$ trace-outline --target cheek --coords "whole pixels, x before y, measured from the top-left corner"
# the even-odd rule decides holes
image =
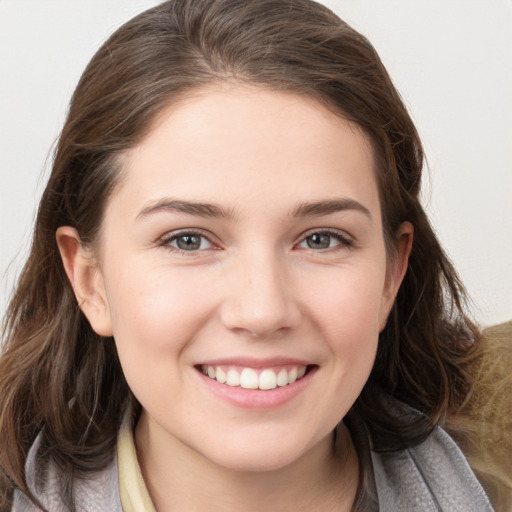
[[[310,291],[308,300],[311,315],[317,319],[318,326],[329,331],[329,339],[357,339],[365,333],[378,333],[379,321],[381,314],[385,277],[383,266],[367,266],[361,269],[355,268],[347,269],[341,272],[334,272],[330,275],[326,274],[320,281],[317,276],[313,282],[305,284]]]
[[[169,344],[176,343],[195,326],[200,324],[205,311],[209,309],[208,296],[198,285],[197,279],[192,279],[190,273],[172,271],[164,267],[158,268],[150,268],[140,265],[141,271],[135,265],[111,275],[112,279],[106,283],[107,296],[114,328],[114,336],[120,340],[129,338],[132,343],[144,342],[154,349],[169,348]]]
[[[311,407],[311,418],[325,418],[320,424],[312,427],[317,429],[320,434],[343,418],[359,396],[372,370],[378,344],[379,326],[378,322],[383,283],[382,272],[367,266],[365,271],[354,268],[349,271],[338,271],[320,280],[317,274],[316,287],[309,283],[309,290],[307,317],[313,322],[313,331],[309,331],[311,338],[317,340],[319,346],[323,347],[320,363],[323,370],[322,390]]]
[[[148,389],[173,389],[181,372],[169,370],[176,369],[183,363],[181,354],[198,332],[214,306],[211,299],[212,294],[205,293],[186,272],[172,272],[164,268],[150,268],[146,265],[125,265],[108,274],[111,278],[106,284],[107,297],[112,320],[113,332],[122,367],[131,388],[137,396],[141,384]]]
[[[366,272],[345,272],[342,278],[332,278],[325,281],[325,287],[321,287],[318,281],[316,290],[310,299],[310,317],[314,319],[316,329],[320,331],[327,346],[329,361],[336,375],[336,382],[333,381],[333,393],[338,393],[341,385],[356,398],[371,372],[377,348],[379,335],[382,298],[384,283],[384,273],[378,268],[366,267]]]

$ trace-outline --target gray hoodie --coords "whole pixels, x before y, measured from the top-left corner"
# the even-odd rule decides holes
[[[465,458],[455,443],[441,428],[437,428],[423,443],[418,446],[384,454],[371,452],[371,459],[378,503],[371,504],[370,509],[384,512],[493,512],[492,508],[485,493],[470,468]],[[117,455],[110,466],[104,470],[93,475],[85,481],[75,482],[74,497],[78,512],[123,512],[119,492]],[[36,485],[35,478],[40,440],[38,436],[28,455],[26,466],[28,484],[49,512],[68,512],[59,495],[59,473],[51,463],[46,470],[44,481],[41,485]],[[21,492],[16,492],[12,512],[35,512],[39,510]]]

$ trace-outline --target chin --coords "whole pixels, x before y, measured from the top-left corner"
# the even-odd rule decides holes
[[[214,455],[210,460],[215,464],[229,471],[239,473],[261,473],[278,471],[294,463],[299,458],[297,454],[268,452],[259,451],[258,455],[254,454],[254,450],[249,450],[245,453],[240,453],[224,454],[218,457]]]
[[[277,471],[291,465],[303,457],[311,447],[302,440],[287,437],[274,435],[274,439],[260,439],[255,439],[256,436],[248,437],[241,439],[236,436],[230,438],[228,442],[212,443],[201,453],[214,464],[227,470],[241,473],[250,472],[268,472]]]

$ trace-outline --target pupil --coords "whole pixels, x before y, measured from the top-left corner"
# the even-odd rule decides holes
[[[177,239],[177,244],[180,249],[185,250],[194,250],[199,249],[200,245],[200,237],[193,235],[183,235]]]
[[[330,241],[330,236],[322,234],[314,234],[307,238],[307,244],[309,248],[320,249],[324,249],[329,247]]]

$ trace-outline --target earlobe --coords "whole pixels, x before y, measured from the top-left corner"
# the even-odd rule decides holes
[[[412,224],[408,222],[404,222],[400,226],[396,234],[396,251],[389,263],[389,267],[387,271],[385,287],[381,309],[380,328],[381,332],[386,325],[388,316],[393,306],[398,291],[407,271],[409,258],[412,249],[414,230]]]
[[[95,259],[88,249],[84,247],[75,228],[68,226],[59,227],[56,233],[57,242],[65,271],[71,285],[80,308],[87,318],[94,331],[101,336],[112,336],[111,318],[102,275]]]

